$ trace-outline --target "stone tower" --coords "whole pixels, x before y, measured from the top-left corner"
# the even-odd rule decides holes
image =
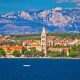
[[[47,47],[46,42],[46,31],[44,27],[43,27],[41,35],[41,42],[42,52],[43,50],[46,55],[46,45]]]

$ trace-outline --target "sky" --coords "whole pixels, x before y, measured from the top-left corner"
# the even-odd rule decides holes
[[[80,0],[0,0],[0,14],[6,14],[4,13],[14,12],[21,11],[29,9],[34,9],[38,10],[43,9],[52,9],[58,7],[60,7],[64,9],[65,8],[71,8],[80,7]]]

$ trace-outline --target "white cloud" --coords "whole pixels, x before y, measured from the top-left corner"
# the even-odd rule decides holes
[[[76,2],[74,3],[80,2],[80,0],[56,0],[61,3],[62,2]]]
[[[76,4],[76,6],[80,7],[80,0],[57,0],[57,3],[67,2],[71,2]]]

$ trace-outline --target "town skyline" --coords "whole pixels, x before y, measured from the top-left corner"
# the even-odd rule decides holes
[[[20,35],[1,35],[0,38],[0,57],[13,58],[19,58],[19,57],[21,58],[34,57],[34,58],[39,57],[70,57],[74,58],[74,57],[78,58],[80,53],[79,54],[80,50],[80,37],[78,38],[74,38],[73,40],[73,37],[71,38],[72,37],[68,38],[70,37],[64,38],[66,37],[62,38],[59,36],[57,36],[47,35],[45,27],[43,27],[43,28],[40,35],[34,36],[36,35],[30,36],[29,37],[36,37],[33,39],[34,38],[29,39],[31,38],[27,39],[22,37],[24,36],[27,37],[29,36],[27,35],[22,35],[22,36]],[[19,37],[21,36],[21,39],[16,38],[19,36]],[[12,38],[10,37],[12,36]]]

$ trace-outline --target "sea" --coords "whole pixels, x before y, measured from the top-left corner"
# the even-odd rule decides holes
[[[78,59],[39,59],[35,58],[37,59],[0,59],[0,80],[80,80],[80,60]]]

